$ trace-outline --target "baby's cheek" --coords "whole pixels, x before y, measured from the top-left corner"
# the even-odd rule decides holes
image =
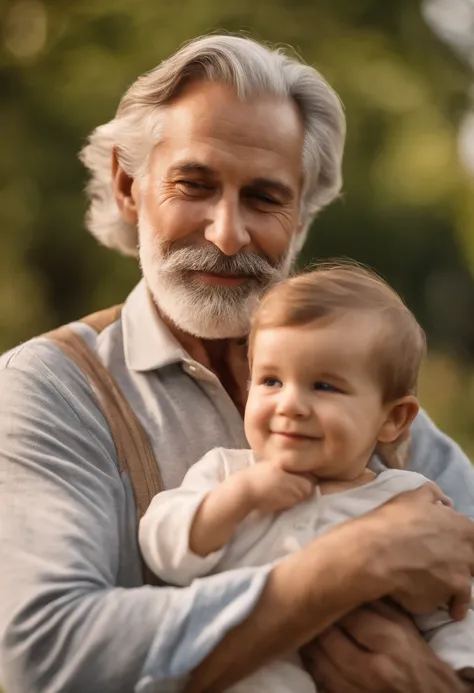
[[[359,423],[346,411],[341,407],[328,405],[324,414],[324,425],[326,436],[330,438],[333,446],[342,452],[345,447],[352,444],[359,434]]]
[[[319,414],[320,421],[327,433],[328,432],[340,434],[347,430],[350,424],[349,418],[343,407],[337,405],[329,402],[327,402],[324,407],[320,409]]]
[[[251,448],[255,450],[262,447],[264,441],[266,428],[268,428],[266,415],[264,410],[250,401],[247,405],[244,422],[245,431],[248,442]]]

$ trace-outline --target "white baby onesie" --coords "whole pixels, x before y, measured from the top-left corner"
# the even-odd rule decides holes
[[[209,452],[189,470],[179,488],[162,492],[154,498],[139,526],[139,541],[143,556],[150,569],[165,582],[182,586],[189,585],[195,578],[241,567],[260,566],[277,562],[306,545],[316,537],[345,521],[367,513],[400,493],[417,488],[427,482],[426,478],[418,473],[399,470],[384,471],[368,484],[334,494],[321,495],[317,488],[310,499],[286,511],[267,515],[254,511],[241,522],[232,540],[221,549],[203,558],[192,553],[189,548],[189,534],[195,513],[206,495],[221,482],[236,472],[256,463],[251,450],[232,450],[217,448]],[[439,657],[457,670],[474,668],[474,612],[470,611],[465,620],[456,623],[451,621],[446,610],[439,610],[434,614],[416,619],[418,626]],[[302,666],[299,656],[295,653],[270,663],[231,688],[232,693],[315,693],[315,684]]]

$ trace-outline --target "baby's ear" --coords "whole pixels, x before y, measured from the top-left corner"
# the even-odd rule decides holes
[[[408,430],[419,411],[419,404],[417,398],[412,395],[407,395],[390,404],[387,410],[386,419],[381,428],[378,435],[378,439],[379,443],[391,443],[398,439],[404,432]]]

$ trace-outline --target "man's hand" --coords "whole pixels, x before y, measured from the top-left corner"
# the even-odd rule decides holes
[[[380,575],[385,585],[392,584],[389,588],[385,587],[379,596],[391,596],[409,612],[419,614],[428,613],[442,605],[450,604],[450,617],[458,621],[465,616],[470,605],[472,577],[474,573],[474,522],[447,507],[449,501],[435,484],[428,483],[418,489],[401,494],[377,509],[355,521],[366,525],[366,531],[359,541],[359,550],[365,551],[369,576]]]
[[[439,659],[421,636],[409,617],[394,606],[381,602],[355,610],[304,648],[302,652],[304,663],[318,686],[327,693],[466,693],[470,690],[450,667]]]
[[[272,462],[261,461],[239,473],[245,477],[245,483],[250,504],[252,508],[266,514],[289,509],[308,499],[314,491],[316,479],[310,475],[296,474],[285,471]]]
[[[471,576],[474,572],[474,523],[450,509],[436,504],[449,501],[436,486],[428,485],[401,495],[362,517],[344,523],[324,534],[273,567],[259,601],[246,620],[231,630],[207,658],[194,671],[186,693],[220,693],[266,662],[319,637],[312,651],[306,648],[306,657],[316,677],[328,693],[463,693],[468,690],[452,671],[435,657],[431,650],[407,619],[399,616],[381,619],[390,630],[373,622],[381,614],[367,609],[357,612],[355,608],[396,592],[401,603],[413,601],[417,611],[431,612],[455,594],[460,604],[470,597]],[[342,618],[342,628],[327,629]]]

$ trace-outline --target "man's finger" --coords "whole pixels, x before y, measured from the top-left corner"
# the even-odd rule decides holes
[[[418,500],[423,501],[423,500],[441,504],[450,507],[452,506],[452,500],[434,483],[430,481],[425,483],[420,488],[407,492],[418,496]]]
[[[319,662],[325,657],[329,661],[323,660],[327,672],[332,664],[332,671],[337,671],[337,685],[332,686],[333,679],[330,679],[331,685],[326,680],[322,681],[328,690],[335,693],[345,693],[345,691],[355,691],[359,693],[369,693],[369,691],[380,691],[384,690],[397,691],[405,689],[399,685],[399,673],[392,660],[386,653],[364,649],[355,642],[341,629],[333,627],[321,635],[318,640],[321,656],[318,655],[315,661],[315,666],[319,666]],[[387,621],[383,618],[383,622],[386,626]]]
[[[356,687],[348,681],[342,679],[339,671],[340,667],[331,660],[316,641],[303,650],[302,656],[305,667],[314,680],[319,689],[327,693],[361,693],[359,688]]]
[[[388,617],[375,610],[368,609],[357,609],[346,616],[339,624],[343,630],[347,633],[348,637],[354,641],[367,652],[374,653],[387,653],[397,648],[399,641],[406,639],[407,629],[412,630],[413,624],[406,622],[400,613],[401,618],[396,621],[391,617],[389,608],[387,612]]]
[[[356,638],[352,638],[344,628],[338,626],[343,624],[339,624],[324,632],[318,639],[318,644],[326,656],[337,666],[342,661],[344,661],[344,670],[346,678],[353,680],[357,680],[359,671],[365,668],[369,662],[369,649],[359,645],[359,643]],[[359,609],[356,613],[360,613]]]
[[[365,608],[380,615],[383,618],[406,628],[411,628],[412,631],[418,633],[418,631],[410,615],[399,605],[389,600],[379,600],[366,605]]]
[[[472,604],[472,583],[470,580],[466,580],[465,586],[461,587],[458,593],[454,595],[449,604],[449,614],[453,621],[460,621],[465,618]]]

